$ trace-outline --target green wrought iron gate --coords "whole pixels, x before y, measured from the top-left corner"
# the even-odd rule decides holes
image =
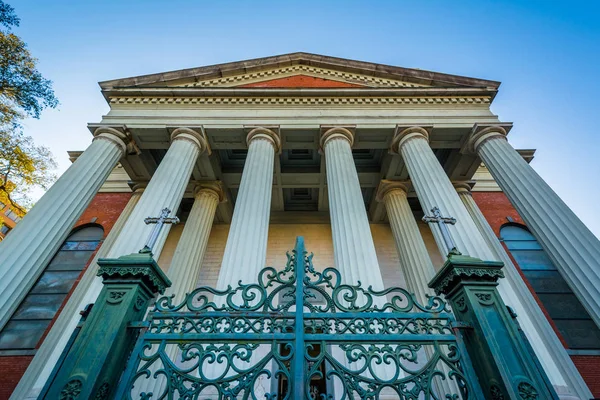
[[[172,304],[171,297],[160,297],[144,322],[137,326],[141,331],[117,390],[116,399],[356,399],[398,398],[403,399],[482,399],[481,391],[453,317],[443,298],[431,296],[427,304],[421,304],[406,289],[394,288],[378,291],[358,285],[342,284],[340,273],[331,267],[317,273],[312,264],[312,255],[307,255],[303,238],[299,237],[285,268],[281,272],[269,266],[260,272],[257,282],[223,290],[200,286],[179,304]]]

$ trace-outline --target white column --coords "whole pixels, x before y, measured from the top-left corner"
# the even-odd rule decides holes
[[[395,181],[382,180],[377,192],[377,199],[384,203],[398,252],[402,269],[407,281],[408,288],[413,291],[422,304],[427,304],[427,295],[434,295],[433,289],[429,289],[428,284],[435,274],[435,269],[416,222],[407,198],[408,183]]]
[[[414,293],[417,299],[422,305],[426,305],[428,301],[428,295],[436,295],[427,285],[435,274],[435,270],[410,206],[407,197],[409,182],[382,180],[378,188],[377,199],[384,203],[398,252],[401,268],[407,282],[408,289]],[[436,378],[435,385],[438,398],[445,398],[447,394],[458,393],[458,387],[448,379],[442,380]],[[423,365],[435,355],[435,350],[428,345],[425,349],[426,356],[421,360],[419,365]],[[445,366],[440,366],[446,375],[451,371]]]
[[[229,285],[237,288],[239,280],[245,283],[255,283],[261,269],[265,268],[271,202],[275,154],[280,151],[281,143],[278,134],[268,129],[258,127],[249,132],[247,136],[248,151],[242,174],[240,185],[216,287],[223,290]],[[258,399],[270,391],[271,379],[264,377],[255,382],[254,393]],[[269,352],[270,345],[260,345],[254,352],[246,367],[253,365]],[[207,376],[212,377],[220,375],[223,371],[221,366],[213,364],[205,366]],[[208,392],[208,397],[216,395]],[[216,301],[224,302],[224,298]]]
[[[186,294],[196,289],[202,262],[206,249],[216,210],[219,202],[224,200],[223,193],[220,182],[205,182],[198,184],[195,188],[195,200],[174,253],[167,275],[172,284],[165,292],[164,297],[173,295],[172,304],[176,305],[185,300]],[[162,376],[157,379],[142,380],[136,384],[138,393],[144,392],[163,393],[166,386],[166,381]],[[171,344],[165,350],[170,360],[176,363],[181,363],[181,350]],[[159,369],[156,365],[151,370],[153,374]]]
[[[576,295],[599,327],[600,325],[600,241],[594,235],[549,186],[506,140],[506,132],[500,125],[475,131],[469,142],[470,148],[480,156],[496,181],[524,220]]]
[[[333,242],[335,265],[342,275],[342,280],[346,283],[356,284],[360,280],[363,287],[367,288],[372,285],[375,290],[380,290],[384,287],[360,185],[352,154],[353,134],[347,129],[340,127],[335,127],[325,132],[321,138],[321,146],[324,150],[326,163],[327,183]]]
[[[469,185],[464,183],[454,183],[456,189],[462,201],[494,255],[494,259],[502,261],[504,265],[503,269],[506,279],[500,279],[498,289],[505,302],[511,306],[518,315],[517,319],[540,361],[551,382],[562,399],[573,398],[568,396],[569,392],[581,399],[590,399],[592,395],[553,329],[503,247],[472,197]]]
[[[202,261],[204,257],[216,210],[219,203],[224,200],[223,193],[220,182],[206,182],[198,185],[195,189],[195,199],[190,213],[177,246],[169,268],[167,274],[173,285],[165,291],[165,296],[174,295],[173,304],[178,304],[184,299],[186,294],[194,290],[197,286]]]
[[[342,283],[356,284],[360,281],[362,287],[366,289],[372,286],[374,290],[383,290],[384,286],[372,236],[356,168],[352,154],[353,133],[342,127],[334,127],[323,133],[321,137],[320,143],[325,155],[328,194],[331,222],[335,266],[341,274]],[[375,375],[381,379],[392,379],[395,368],[374,365]],[[332,346],[331,353],[335,358],[346,360],[344,352],[337,346]],[[335,399],[341,398],[343,389],[337,380],[334,384]],[[393,398],[390,392],[384,390],[380,398]],[[385,304],[385,299],[379,298],[374,302],[377,307]],[[351,370],[357,367],[346,362],[346,366]],[[358,303],[362,302],[359,297]]]
[[[95,130],[93,142],[88,148],[52,186],[5,239],[0,244],[0,329],[4,326],[68,235],[72,228],[119,160],[125,153],[129,138],[126,134],[108,127],[102,127]]]
[[[135,184],[131,197],[83,275],[61,312],[57,317],[48,333],[19,383],[11,395],[11,399],[36,399],[44,385],[81,317],[80,312],[87,304],[94,303],[102,288],[102,279],[96,276],[98,268],[97,260],[106,256],[106,255],[118,236],[123,226],[141,197],[146,184]]]
[[[432,207],[438,207],[444,217],[454,217],[457,221],[455,225],[448,225],[451,235],[459,251],[465,254],[485,260],[492,260],[493,256],[466,209],[459,198],[452,184],[429,145],[427,130],[421,127],[410,127],[406,128],[398,127],[391,148],[392,152],[401,154],[404,161],[423,210],[426,215],[431,214]],[[440,248],[443,255],[447,255],[450,249],[446,249],[439,228],[435,226],[431,226],[436,242]]]
[[[172,212],[171,216],[175,215],[190,179],[193,168],[201,152],[207,150],[208,144],[203,135],[189,128],[177,128],[172,132],[171,137],[172,142],[165,156],[154,173],[147,187],[130,217],[124,225],[121,233],[116,241],[107,254],[108,258],[117,258],[124,255],[137,252],[142,249],[154,226],[144,224],[144,218],[158,216],[163,208],[168,207]],[[163,228],[153,250],[154,258],[158,259],[165,241],[172,225],[166,224]]]
[[[256,128],[247,135],[248,152],[243,171],[220,271],[216,288],[223,289],[230,285],[235,288],[240,280],[246,283],[256,282],[258,273],[265,267],[269,224],[275,154],[280,150],[280,139],[276,133],[266,128]]]

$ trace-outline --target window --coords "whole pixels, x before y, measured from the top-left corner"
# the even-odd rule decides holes
[[[521,226],[513,225],[506,225],[501,228],[501,237],[520,267],[524,275],[531,285],[558,329],[566,341],[569,348],[578,350],[589,349],[600,349],[600,330],[595,324],[585,309],[535,238],[530,232]]]
[[[21,219],[15,212],[11,210],[7,210],[5,213],[6,216],[15,222],[19,222]]]
[[[8,234],[11,229],[7,226],[3,224],[1,224],[0,229],[0,233],[4,235]]]
[[[0,333],[0,350],[17,349],[21,350],[34,349],[72,287],[76,279],[84,268],[103,237],[104,232],[100,226],[93,225],[85,227],[74,232],[68,237],[35,284]]]

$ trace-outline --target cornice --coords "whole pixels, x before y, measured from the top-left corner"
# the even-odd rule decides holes
[[[193,81],[197,82],[220,79],[235,76],[252,74],[275,69],[299,65],[332,70],[342,74],[358,74],[375,78],[389,79],[422,85],[445,87],[486,87],[498,90],[501,82],[441,73],[419,69],[414,69],[360,61],[301,52],[286,54],[219,64],[119,79],[105,81],[98,83],[103,90],[107,90],[117,87],[129,87],[136,86],[177,84],[178,82]]]
[[[314,105],[351,106],[358,105],[362,106],[395,107],[401,105],[423,106],[442,105],[452,106],[457,105],[472,105],[489,106],[492,99],[488,96],[455,96],[395,97],[388,96],[384,97],[365,96],[345,97],[327,97],[323,96],[315,97],[300,96],[296,97],[284,97],[280,96],[266,97],[259,96],[247,97],[235,97],[231,96],[223,97],[181,97],[161,96],[157,97],[147,96],[126,96],[124,97],[114,97],[110,99],[110,105],[142,105],[146,104],[157,105],[185,105],[220,106],[234,105],[281,106],[310,106]]]

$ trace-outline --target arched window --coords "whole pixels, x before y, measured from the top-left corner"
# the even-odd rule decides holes
[[[56,314],[62,303],[102,239],[104,232],[101,226],[95,225],[89,225],[75,231],[69,236],[55,255],[42,274],[0,333],[0,350],[23,350],[34,349],[46,329]]]
[[[600,331],[566,282],[533,235],[524,227],[513,224],[502,226],[500,233],[503,240],[552,319],[565,340],[570,349],[600,349]]]

